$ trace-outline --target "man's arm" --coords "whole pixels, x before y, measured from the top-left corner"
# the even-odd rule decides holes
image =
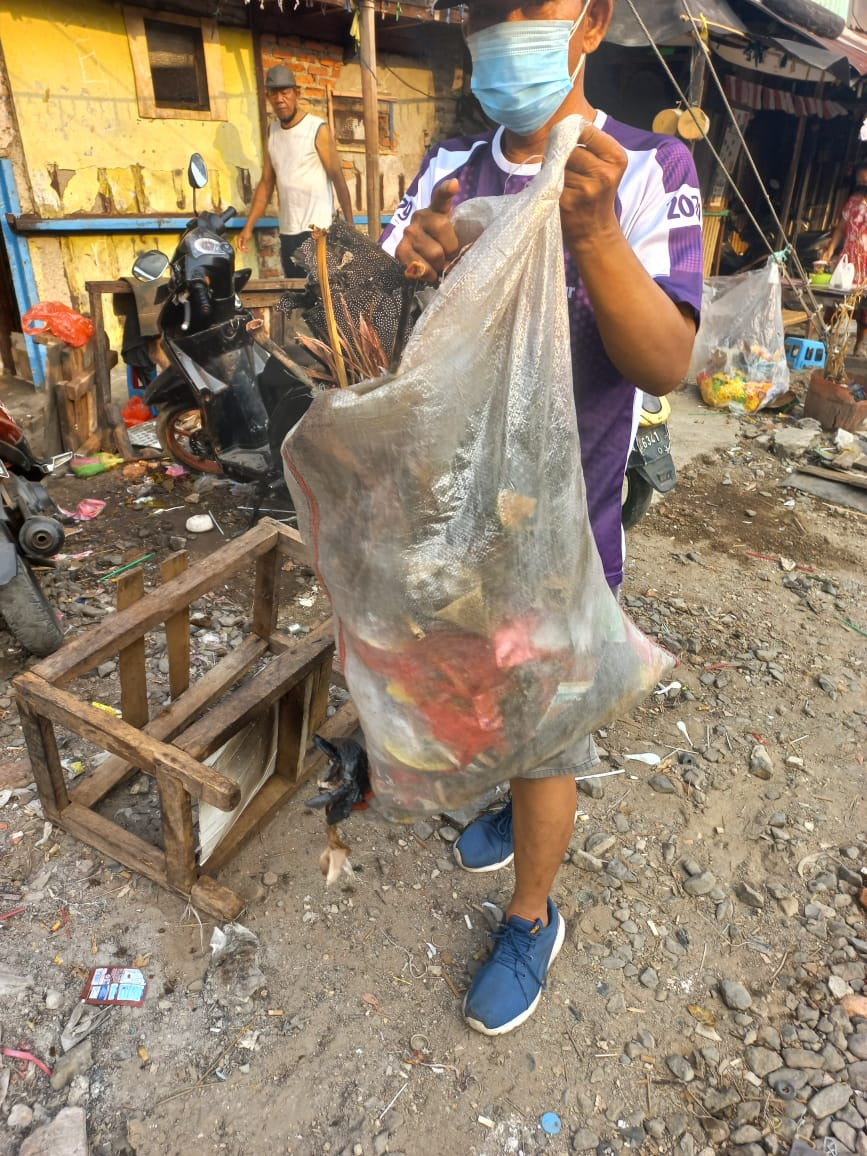
[[[342,213],[349,224],[354,224],[352,204],[347,184],[343,172],[342,165],[333,136],[328,126],[323,123],[317,133],[315,143],[316,149],[323,166],[334,188],[338,203]]]
[[[266,146],[264,155],[262,176],[254,192],[249,212],[244,226],[237,238],[237,246],[240,252],[246,252],[250,241],[255,224],[264,213],[274,194],[276,183],[276,177],[269,153]]]
[[[564,189],[560,202],[563,233],[566,247],[576,264],[586,287],[606,353],[623,377],[642,390],[660,397],[676,387],[687,371],[696,332],[696,319],[691,307],[673,301],[648,273],[622,232],[615,210],[616,193],[626,166],[626,154],[616,141],[594,126],[589,126],[580,137],[581,147],[575,149],[567,162]]]

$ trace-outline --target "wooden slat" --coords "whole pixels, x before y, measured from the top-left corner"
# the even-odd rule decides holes
[[[22,729],[28,749],[32,774],[37,786],[44,813],[47,819],[57,822],[62,812],[68,807],[70,802],[64,775],[51,722],[33,711],[19,699],[18,708]]]
[[[303,767],[303,771],[295,781],[276,775],[267,781],[256,796],[238,818],[209,858],[207,864],[209,870],[215,871],[227,863],[250,838],[261,829],[287,799],[291,797],[325,762],[324,756],[314,748],[309,753]],[[358,729],[358,715],[353,703],[349,702],[323,723],[316,731],[329,741],[350,736]]]
[[[33,673],[52,684],[63,685],[91,669],[185,606],[273,548],[278,538],[274,522],[263,520],[256,527],[224,546],[219,552],[197,563],[169,583],[145,595],[136,605],[107,618],[33,667]]]
[[[330,662],[332,644],[330,620],[302,640],[295,641],[284,653],[274,658],[265,670],[230,694],[219,705],[176,738],[176,746],[197,760],[206,758],[259,714],[281,698],[288,690],[302,682],[323,660],[326,651]]]
[[[238,785],[175,747],[158,741],[143,731],[137,730],[122,720],[109,716],[65,691],[52,686],[29,672],[17,677],[14,684],[17,693],[38,713],[63,724],[85,739],[118,755],[152,774],[162,770],[180,781],[191,794],[225,811],[233,810],[241,799]]]
[[[867,476],[848,470],[835,470],[798,463],[797,470],[803,473],[827,480],[855,487],[855,488],[867,490]]]
[[[244,909],[245,903],[238,895],[209,876],[201,874],[189,893],[190,902],[196,908],[221,921],[230,921],[236,919]]]
[[[190,795],[176,779],[157,773],[157,780],[160,797],[163,845],[167,881],[172,887],[185,893],[191,889],[196,879],[196,869],[195,842]]]
[[[308,544],[304,542],[297,530],[276,521],[274,523],[278,533],[278,549],[282,555],[297,563],[309,566],[312,560],[312,552]]]
[[[146,733],[160,741],[170,741],[212,703],[222,696],[243,674],[267,652],[268,644],[261,639],[250,637],[193,684],[193,686],[143,728]],[[112,756],[71,787],[72,799],[84,806],[93,806],[138,769],[117,756]]]
[[[189,686],[190,656],[189,607],[188,605],[166,619],[165,623],[170,693],[172,700],[176,700]],[[180,551],[169,556],[162,563],[160,568],[161,580],[164,585],[185,571],[188,565],[186,552]]]
[[[124,830],[111,820],[72,801],[63,813],[62,825],[65,830],[119,862],[163,886],[167,886],[164,855],[159,849],[132,833]]]
[[[252,621],[252,631],[260,637],[268,638],[276,626],[278,607],[278,590],[282,559],[275,542],[275,549],[257,559]]]
[[[121,710],[124,721],[137,728],[145,726],[149,719],[146,660],[145,655],[145,639],[141,637],[133,641],[119,652],[119,673],[121,692]],[[117,586],[117,610],[121,611],[135,605],[144,596],[144,572],[140,567],[120,576]]]

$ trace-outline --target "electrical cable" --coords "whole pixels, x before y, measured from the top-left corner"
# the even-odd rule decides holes
[[[693,115],[693,119],[717,164],[770,255],[780,262],[781,256],[774,248],[746,201],[737,184],[697,117]],[[627,0],[627,4],[686,110],[691,110],[690,102],[659,48],[641,16],[633,0]],[[811,307],[806,305],[802,287],[792,284],[793,288],[804,310],[823,335],[827,336],[827,328],[822,310],[808,288]],[[764,193],[769,202],[769,198],[736,121],[733,110],[726,99],[726,107],[739,135],[742,144]],[[718,87],[720,83],[706,47],[696,27],[694,18],[686,6],[685,0],[681,0],[704,52]],[[797,255],[794,253],[797,268],[802,275],[806,286],[807,279]],[[783,251],[782,257],[793,250],[789,247]],[[780,224],[771,205],[775,221]],[[780,225],[781,235],[785,237],[785,232]]]

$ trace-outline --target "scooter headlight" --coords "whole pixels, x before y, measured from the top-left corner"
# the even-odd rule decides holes
[[[199,237],[191,240],[190,245],[191,252],[195,256],[218,255],[226,255],[232,253],[232,248],[228,243],[209,237]]]

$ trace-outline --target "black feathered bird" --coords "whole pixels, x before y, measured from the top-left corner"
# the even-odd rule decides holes
[[[320,868],[326,877],[326,885],[336,881],[344,869],[352,873],[348,863],[350,847],[341,840],[337,824],[346,820],[353,810],[365,808],[372,792],[366,751],[357,742],[347,739],[337,740],[332,743],[315,734],[313,741],[315,745],[329,760],[328,772],[318,783],[322,793],[306,801],[306,806],[317,809],[324,808],[327,825],[328,843],[320,858]]]

